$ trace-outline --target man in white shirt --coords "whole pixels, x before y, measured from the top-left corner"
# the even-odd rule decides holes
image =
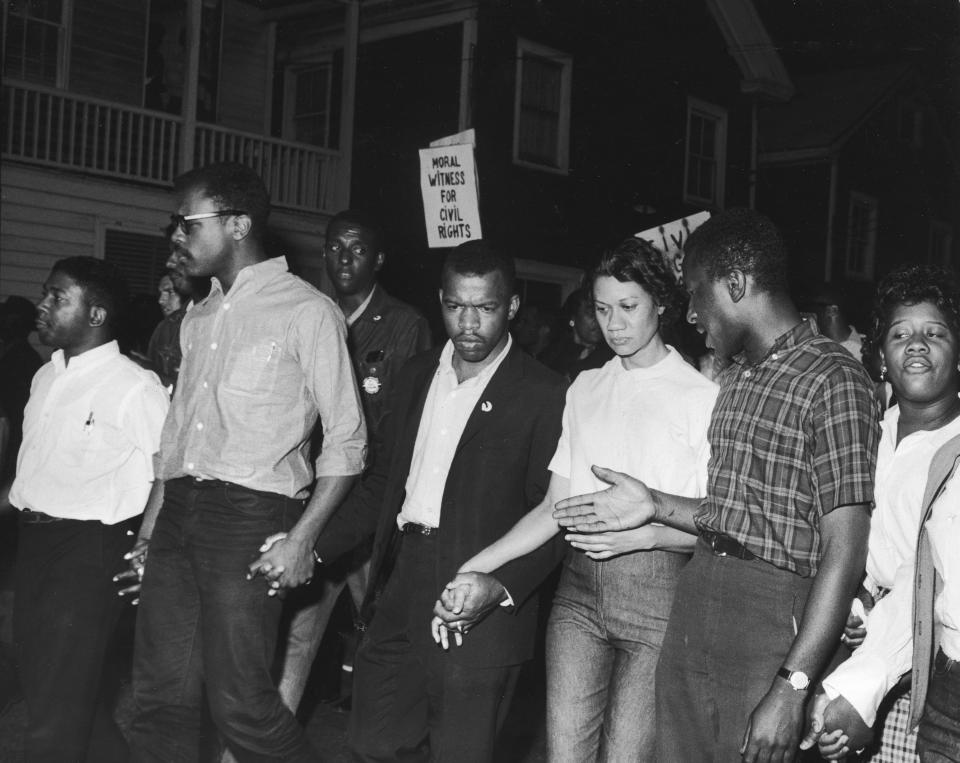
[[[911,720],[919,719],[917,750],[923,762],[960,761],[960,553],[960,437],[955,437],[941,447],[931,464],[924,502],[923,524],[916,558],[901,565],[890,594],[883,599],[884,607],[873,610],[864,643],[823,682],[823,691],[817,695],[808,712],[811,727],[801,746],[809,749],[819,738],[821,754],[835,760],[869,743],[880,703],[903,675],[913,670],[913,702]],[[924,576],[933,577],[924,567],[923,557],[929,555],[936,573],[933,634],[923,622],[922,612],[931,602],[924,602]],[[932,666],[920,657],[924,630],[927,638],[940,642]],[[928,688],[924,699],[920,687]]]
[[[22,685],[28,711],[24,758],[30,761],[126,761],[126,746],[107,709],[98,700],[104,657],[122,607],[111,577],[125,567],[123,557],[146,504],[158,502],[163,493],[159,482],[154,482],[153,456],[157,451],[169,400],[157,377],[120,354],[115,337],[119,314],[126,301],[126,289],[116,268],[90,257],[74,257],[57,261],[45,283],[36,321],[40,341],[56,350],[34,378],[24,420],[24,436],[9,500],[20,512],[14,619]]]

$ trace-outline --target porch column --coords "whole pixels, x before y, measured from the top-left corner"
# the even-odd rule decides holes
[[[352,153],[359,36],[359,0],[348,0],[345,11],[341,110],[339,132],[339,155],[336,201],[337,210],[348,208],[350,201],[352,170]]]
[[[202,15],[202,0],[187,0],[186,29],[187,58],[182,97],[182,129],[180,143],[179,170],[185,172],[193,167],[196,135],[197,106]]]

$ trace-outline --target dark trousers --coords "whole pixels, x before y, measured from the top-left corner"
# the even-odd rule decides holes
[[[356,761],[456,761],[464,763],[479,763],[492,760],[496,738],[512,698],[520,665],[480,668],[462,665],[455,654],[445,653],[431,638],[429,622],[443,583],[436,583],[436,538],[413,534],[403,536],[397,561],[354,662],[354,689],[348,741]]]
[[[960,763],[960,661],[950,659],[940,650],[936,656],[922,716],[920,720],[917,743],[917,752],[924,763]]]
[[[302,511],[303,502],[224,483],[198,483],[186,477],[166,482],[164,502],[151,540],[138,613],[134,662],[134,693],[136,712],[131,738],[131,760],[167,763],[198,761],[202,694],[205,687],[212,719],[239,761],[304,761],[317,759],[292,713],[282,704],[271,674],[281,608],[280,598],[268,596],[264,578],[246,580],[248,565],[259,556],[258,549],[267,536],[291,528]]]
[[[96,521],[64,520],[46,523],[26,523],[21,518],[16,575],[14,625],[18,651],[21,683],[29,714],[24,741],[25,759],[28,763],[76,763],[86,760],[108,763],[126,760],[126,744],[102,699],[103,665],[123,603],[111,578],[127,566],[122,556],[133,544],[126,531],[137,526],[137,519],[109,526]]]
[[[658,762],[663,763],[724,763],[741,760],[739,750],[750,714],[767,692],[795,637],[812,581],[758,560],[750,561],[714,555],[704,543],[698,542],[693,558],[682,571],[656,672],[657,731]]]

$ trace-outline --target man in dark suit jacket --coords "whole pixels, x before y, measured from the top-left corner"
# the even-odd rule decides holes
[[[488,575],[479,576],[479,590],[470,608],[459,616],[473,631],[460,649],[445,653],[432,640],[429,623],[438,595],[462,562],[501,536],[543,497],[549,480],[548,465],[559,438],[566,383],[520,350],[509,337],[508,326],[518,308],[513,261],[482,242],[472,242],[454,249],[444,266],[440,299],[449,341],[445,347],[413,357],[401,372],[386,413],[381,450],[370,473],[334,515],[315,546],[322,561],[331,561],[376,529],[369,598],[377,602],[356,660],[350,744],[358,760],[492,760],[495,737],[510,701],[520,664],[532,656],[537,621],[537,597],[531,595],[563,554],[562,542],[554,541]]]

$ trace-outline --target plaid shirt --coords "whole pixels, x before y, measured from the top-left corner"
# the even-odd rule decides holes
[[[838,345],[823,336],[806,320],[778,338],[765,357],[754,366],[733,363],[720,377],[721,388],[709,430],[711,449],[706,498],[696,514],[698,529],[729,535],[766,562],[808,578],[816,574],[820,557],[820,517],[839,506],[872,503],[874,475],[879,434],[870,381],[863,367]]]

